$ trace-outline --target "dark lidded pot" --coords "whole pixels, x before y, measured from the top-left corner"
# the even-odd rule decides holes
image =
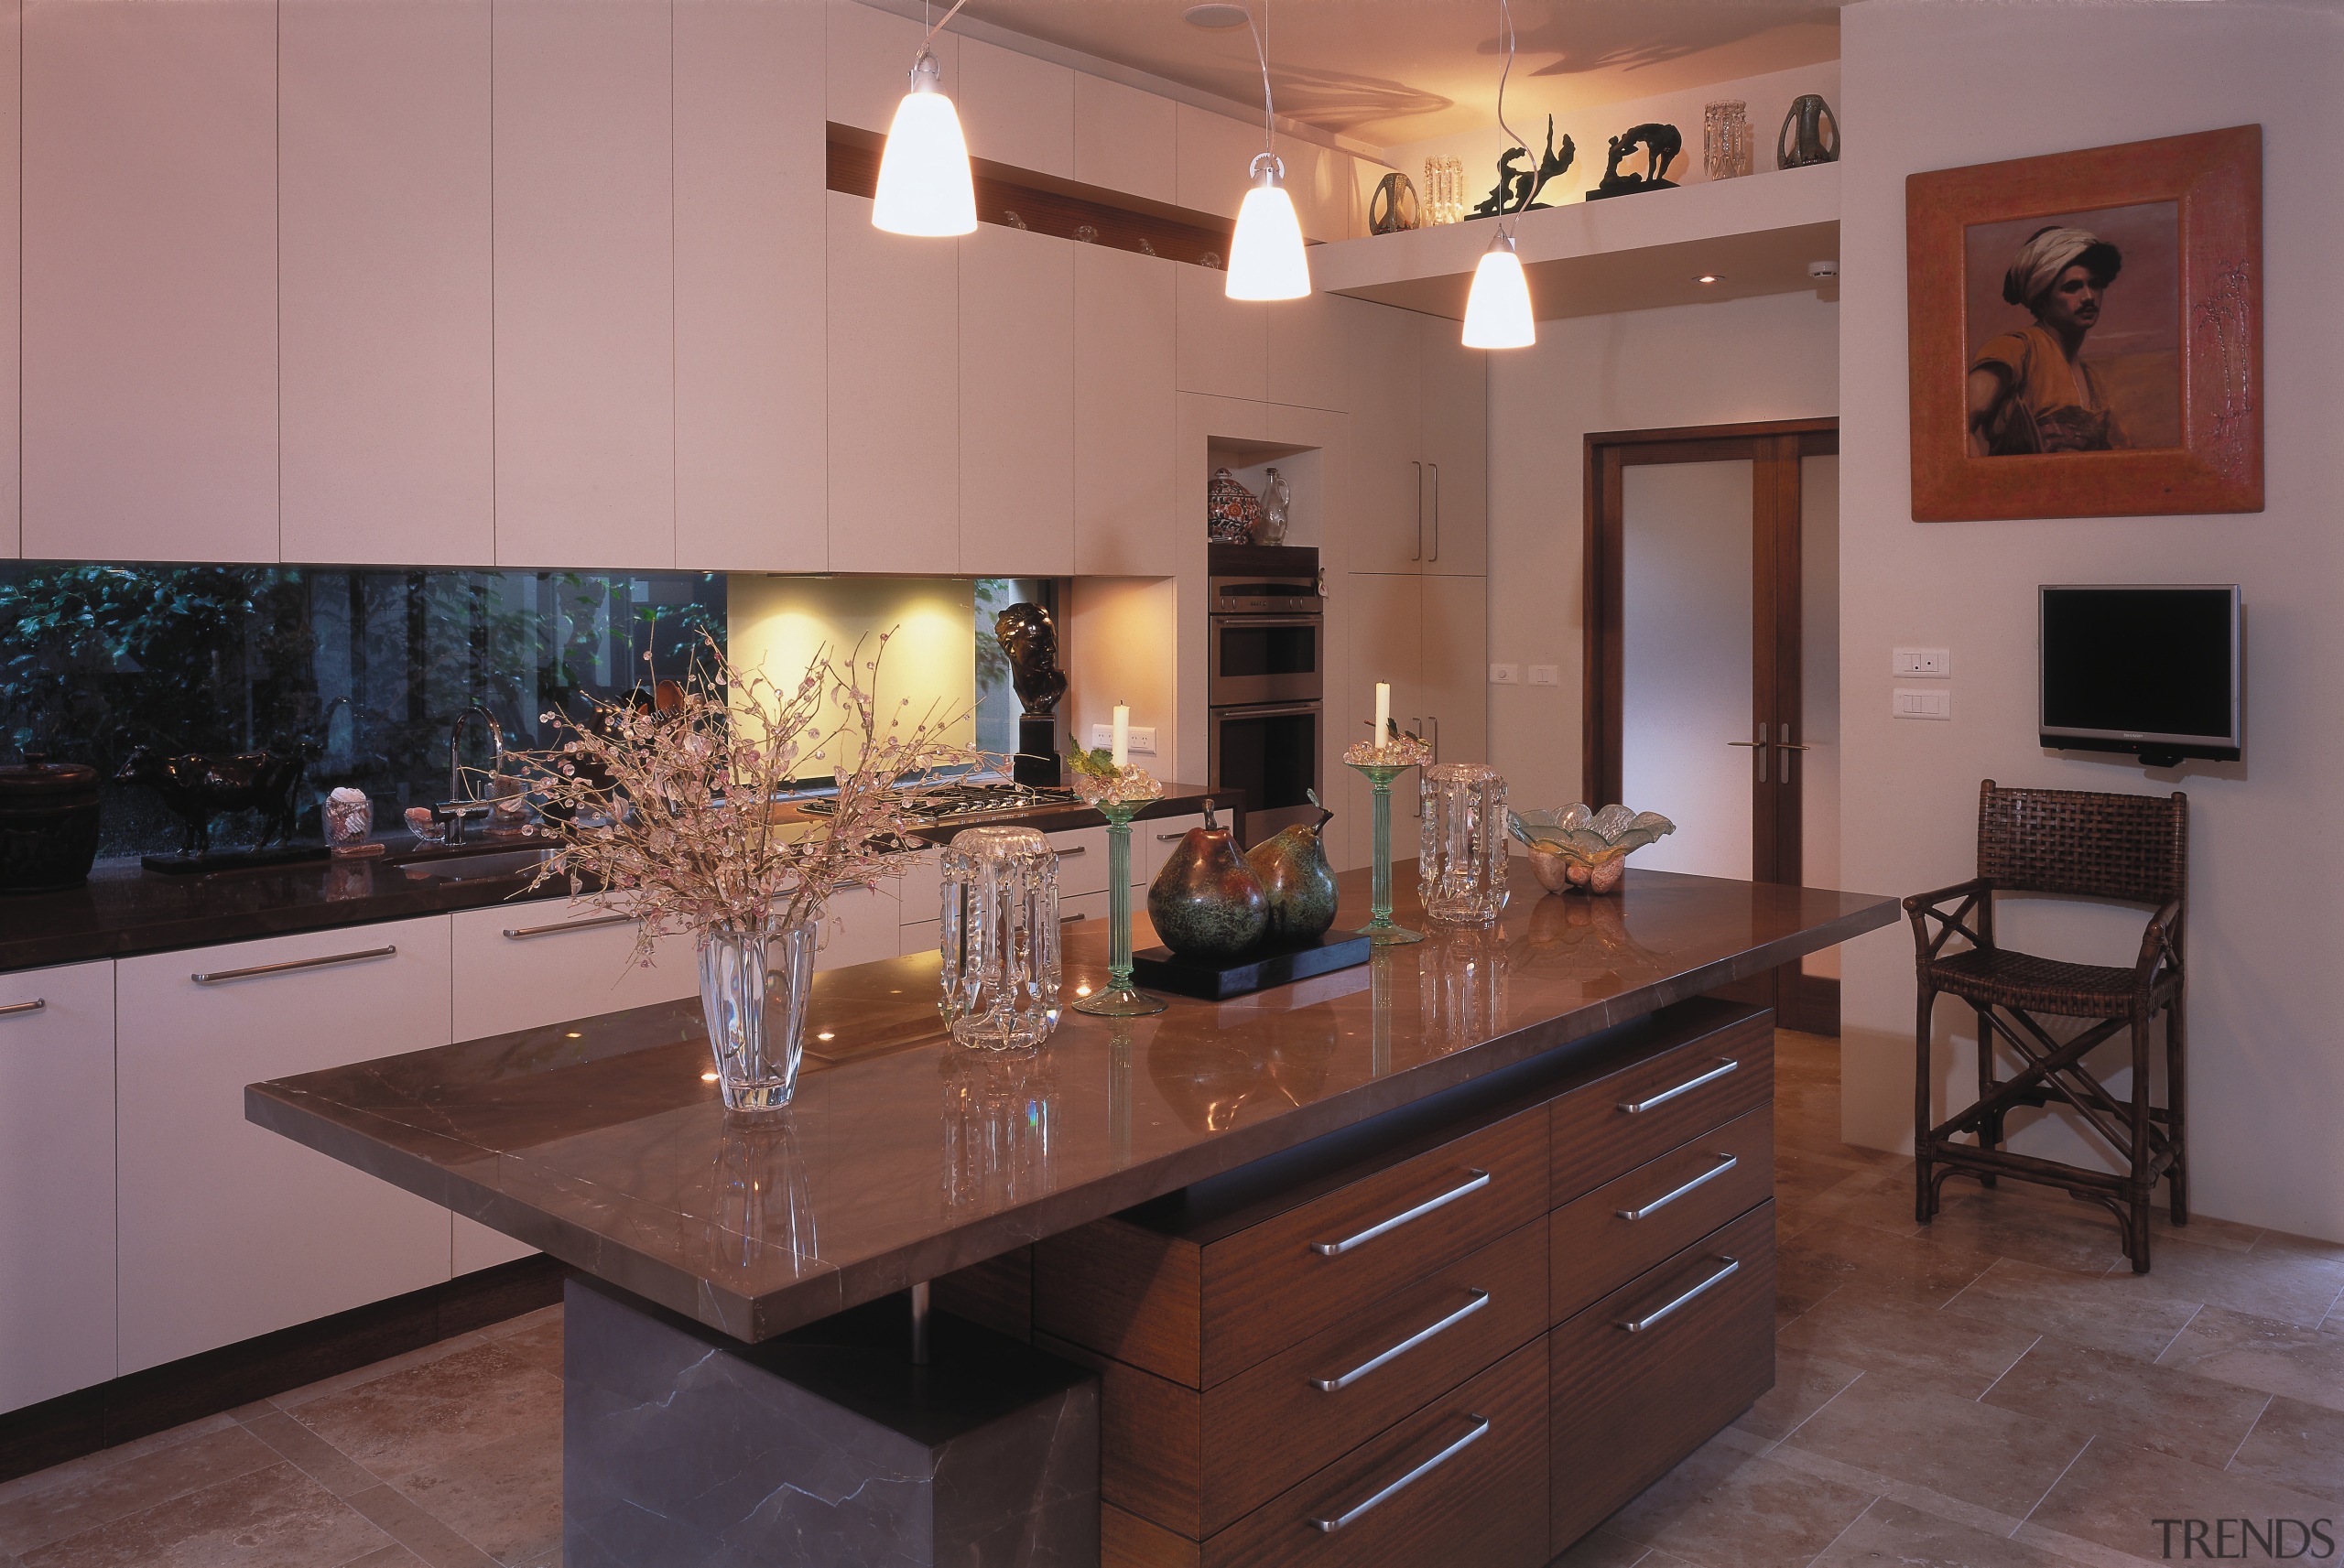
[[[95,768],[75,763],[36,762],[0,765],[0,893],[51,891],[79,886],[86,881],[99,844],[99,775]]]

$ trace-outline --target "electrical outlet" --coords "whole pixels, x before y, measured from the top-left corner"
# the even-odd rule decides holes
[[[1892,651],[1892,676],[1903,678],[1950,679],[1949,651],[1941,648],[1898,647]]]
[[[1893,713],[1895,718],[1943,720],[1950,719],[1950,694],[1948,689],[1920,690],[1916,689],[1895,689],[1893,694]]]
[[[1134,753],[1154,754],[1156,750],[1156,730],[1152,727],[1131,726],[1127,731],[1127,749]],[[1112,745],[1112,724],[1095,724],[1091,727],[1091,749],[1109,749]]]
[[[1514,664],[1492,664],[1489,667],[1489,680],[1492,685],[1520,685],[1522,673],[1521,665]]]
[[[1528,666],[1528,684],[1533,686],[1556,687],[1559,685],[1559,667],[1555,665],[1532,665]]]

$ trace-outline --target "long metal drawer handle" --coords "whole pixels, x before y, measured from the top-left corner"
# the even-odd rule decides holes
[[[1637,1316],[1617,1320],[1618,1326],[1632,1334],[1649,1329],[1739,1271],[1742,1265],[1738,1260],[1731,1257],[1720,1257],[1718,1260],[1722,1266],[1698,1283],[1658,1308]]]
[[[45,999],[37,999],[27,1001],[0,1006],[0,1016],[22,1015],[43,1011],[46,1005]]]
[[[629,914],[613,914],[580,920],[503,930],[502,935],[508,939],[523,940],[562,932],[582,930],[634,922],[638,918]]]
[[[1617,1102],[1617,1109],[1622,1113],[1638,1114],[1654,1108],[1739,1069],[1738,1059],[1720,1059],[1716,1066],[1668,1089],[1643,1100]]]
[[[1410,1350],[1442,1333],[1483,1309],[1490,1300],[1488,1291],[1471,1287],[1467,1303],[1394,1345],[1350,1370],[1331,1379],[1309,1378],[1309,1384],[1322,1392],[1340,1391]]]
[[[1076,846],[1072,847],[1055,849],[1054,853],[1060,858],[1069,858],[1088,853],[1088,846]]]
[[[1323,1256],[1338,1256],[1488,1185],[1492,1178],[1487,1171],[1470,1170],[1469,1181],[1340,1241],[1310,1243],[1310,1250]]]
[[[1465,1418],[1473,1423],[1470,1431],[1405,1473],[1338,1515],[1312,1519],[1310,1522],[1318,1531],[1329,1533],[1346,1527],[1460,1453],[1487,1433],[1492,1424],[1487,1417],[1470,1414]]]
[[[1158,842],[1172,842],[1180,840],[1186,837],[1185,831],[1179,832],[1159,833],[1156,836]]]
[[[1721,1152],[1713,1166],[1669,1192],[1636,1208],[1622,1208],[1615,1211],[1616,1217],[1630,1221],[1640,1220],[1666,1207],[1738,1166],[1738,1155]]]
[[[396,946],[387,945],[381,947],[343,954],[276,963],[222,971],[191,973],[190,978],[195,983],[208,985],[285,972],[367,960],[393,956],[397,952]]]
[[[1069,915],[1061,916],[1061,925],[1074,923],[1088,919],[1087,913],[1079,913]]]

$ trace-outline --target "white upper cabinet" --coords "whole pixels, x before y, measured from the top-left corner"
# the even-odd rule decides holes
[[[1479,577],[1485,573],[1487,559],[1487,397],[1488,351],[1466,348],[1460,342],[1458,323],[1438,317],[1414,318],[1421,337],[1422,452],[1427,466],[1425,572],[1434,575]]]
[[[494,162],[496,391],[496,555],[499,565],[659,568],[675,565],[673,117],[669,7],[624,0],[496,0],[494,11]]]
[[[1074,177],[1074,72],[1065,67],[975,39],[960,39],[959,88],[951,89],[972,157],[1064,178]]]
[[[1177,570],[1176,395],[1173,384],[1176,279],[1189,269],[1173,262],[1098,245],[1073,245],[1074,571],[1088,576],[1170,576]]]
[[[951,574],[959,568],[959,242],[885,233],[872,227],[870,200],[828,191],[829,306],[827,413],[830,565],[837,572]]]
[[[824,107],[821,94],[802,91],[798,80],[825,47],[822,7],[754,0],[696,0],[675,7],[675,426],[676,565],[688,568],[798,571],[827,569],[825,369]]]
[[[1328,543],[1350,570],[1384,573],[1421,571],[1426,546],[1424,457],[1421,446],[1421,337],[1415,314],[1379,305],[1341,298],[1331,300],[1347,347],[1356,395],[1351,403],[1354,459],[1350,487],[1355,507],[1347,516],[1329,518]]]
[[[1432,727],[1427,737],[1435,743],[1437,762],[1479,762],[1488,761],[1488,588],[1484,578],[1427,574],[1423,580],[1420,693]]]
[[[1253,308],[1262,311],[1266,351],[1264,373],[1265,402],[1347,411],[1363,391],[1349,374],[1354,349],[1345,336],[1348,300],[1318,291],[1302,299],[1264,303]]]
[[[830,121],[882,134],[889,128],[896,106],[908,90],[908,74],[926,29],[918,23],[875,8],[858,0],[827,0],[827,114]],[[938,34],[928,46],[939,67],[941,90],[954,100],[967,135],[967,114],[960,72],[961,38],[946,30]]]
[[[1073,84],[1074,139],[1074,178],[1087,184],[1167,203],[1178,200],[1177,120],[1175,102],[1096,76],[1077,73]]]
[[[1260,402],[1264,399],[1266,382],[1267,319],[1280,304],[1231,299],[1225,296],[1226,276],[1222,271],[1176,263],[1176,385],[1178,391]]]
[[[282,557],[298,562],[489,565],[495,559],[490,135],[490,5],[487,0],[284,0],[278,14],[280,374],[282,379]]]
[[[115,1314],[114,966],[98,962],[0,975],[0,1150],[5,1150],[6,1178],[0,1181],[0,1412],[106,1381],[116,1375]]]
[[[278,559],[277,136],[277,7],[262,0],[178,5],[121,5],[33,0],[23,15],[23,549],[27,556],[67,558],[266,561]]]
[[[984,576],[1057,576],[1074,570],[1074,254],[1096,247],[982,222],[960,242],[959,458],[960,524],[957,571]]]
[[[1266,149],[1260,120],[1236,120],[1185,103],[1175,104],[1178,206],[1233,219],[1251,183],[1251,160]]]

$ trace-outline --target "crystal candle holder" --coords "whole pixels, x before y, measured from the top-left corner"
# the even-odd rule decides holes
[[[1419,862],[1419,899],[1428,918],[1444,923],[1474,925],[1494,922],[1509,900],[1505,781],[1492,769],[1481,763],[1434,763],[1422,773],[1423,813]]]
[[[1370,923],[1359,930],[1375,947],[1422,942],[1423,934],[1398,925],[1392,917],[1391,858],[1391,785],[1398,775],[1417,763],[1415,760],[1393,761],[1360,761],[1347,754],[1346,762],[1370,780],[1373,845]],[[1373,755],[1373,749],[1354,746],[1353,752]]]
[[[1056,859],[1043,835],[1029,829],[978,827],[957,835],[941,852],[940,940],[942,1010],[955,1043],[973,1050],[1022,1053],[1038,1047],[1058,1022],[1062,968]]]
[[[1162,784],[1136,764],[1126,764],[1107,773],[1076,772],[1069,782],[1080,796],[1106,818],[1108,826],[1109,877],[1110,972],[1106,988],[1072,1004],[1076,1011],[1094,1016],[1130,1017],[1163,1012],[1167,1005],[1162,998],[1140,990],[1134,986],[1131,929],[1130,822],[1150,803],[1163,795]]]

